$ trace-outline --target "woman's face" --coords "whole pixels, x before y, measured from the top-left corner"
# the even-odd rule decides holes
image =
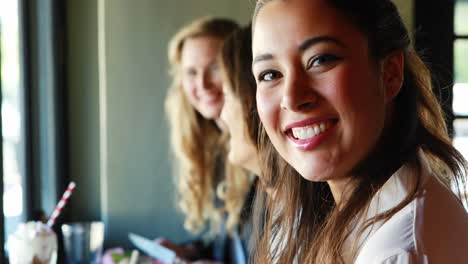
[[[327,5],[326,1],[293,0],[291,1],[273,1],[264,6],[259,13],[254,27],[253,46],[253,72],[257,82],[257,107],[262,122],[274,146],[283,158],[305,178],[312,181],[320,181],[344,178],[350,176],[351,171],[370,151],[376,144],[382,132],[389,98],[381,73],[381,65],[370,58],[366,38],[334,9]]]
[[[207,36],[199,36],[201,37],[189,38],[185,41],[181,55],[182,77],[182,83],[185,95],[196,110],[206,119],[218,119],[223,105],[222,82],[217,63],[217,56],[223,41],[218,38]]]
[[[229,132],[229,153],[228,157],[230,162],[257,174],[259,173],[257,155],[256,149],[248,134],[247,125],[244,117],[243,108],[239,99],[231,90],[229,82],[227,80],[223,82],[223,87],[225,102],[221,114],[221,119],[226,126]]]

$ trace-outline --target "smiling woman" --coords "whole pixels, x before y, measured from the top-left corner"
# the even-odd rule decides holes
[[[219,73],[216,59],[222,42],[220,38],[209,36],[199,36],[201,37],[187,39],[181,54],[182,80],[182,84],[185,94],[190,102],[199,113],[206,119],[214,119],[218,118],[223,104],[223,99],[221,87],[221,78]]]
[[[464,208],[451,192],[447,179],[463,186],[463,174],[466,170],[466,162],[450,143],[441,109],[432,93],[429,71],[410,45],[408,34],[392,1],[300,0],[258,2],[253,25],[253,71],[257,84],[257,106],[263,129],[260,141],[263,176],[274,186],[275,192],[267,205],[267,225],[259,244],[256,259],[258,263],[404,263],[414,262],[459,263],[467,260],[468,256],[462,245],[468,243],[468,220]]]
[[[193,247],[179,247],[178,256],[185,259],[207,258],[218,261],[228,261],[229,252],[225,252],[224,244],[228,233],[234,232],[238,226],[240,218],[240,214],[246,195],[250,188],[250,178],[243,170],[232,165],[226,161],[226,149],[222,123],[219,118],[224,101],[222,90],[222,80],[217,61],[218,56],[223,42],[228,35],[238,29],[238,25],[229,19],[215,18],[200,18],[182,28],[172,39],[169,45],[169,59],[173,81],[168,93],[165,103],[167,117],[170,125],[172,149],[175,155],[176,182],[178,191],[178,204],[185,216],[184,228],[195,234],[204,230],[208,222],[209,228],[208,238],[215,241],[212,249],[198,248],[194,251]],[[163,244],[170,245],[166,240]],[[174,249],[178,246],[171,245]]]

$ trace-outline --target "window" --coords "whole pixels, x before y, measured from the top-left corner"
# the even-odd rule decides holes
[[[453,99],[453,109],[455,117],[454,126],[455,133],[454,136],[454,145],[468,160],[468,79],[468,65],[466,61],[468,58],[468,15],[468,0],[459,0],[455,2],[455,7],[454,28],[455,34],[453,46],[454,50],[454,76]]]
[[[64,70],[64,48],[65,2],[57,0],[0,0],[0,41],[1,75],[0,79],[2,140],[0,150],[0,193],[2,189],[3,209],[0,216],[0,263],[4,263],[4,251],[5,239],[16,227],[17,223],[38,218],[37,213],[42,211],[48,216],[56,204],[66,183],[66,151],[64,142],[66,138],[66,116]]]
[[[24,132],[23,128],[24,116],[22,97],[23,91],[21,83],[20,58],[19,12],[18,1],[6,0],[0,0],[0,22],[1,72],[1,90],[2,94],[1,108],[2,128],[3,136],[2,140],[3,150],[3,214],[5,222],[5,238],[15,229],[18,223],[25,220],[25,213],[24,194],[25,190],[24,171]]]
[[[453,144],[468,160],[468,78],[468,64],[465,62],[468,57],[468,15],[468,0],[456,0],[454,8],[454,41],[453,45],[454,53],[454,68],[453,104],[454,118],[454,135]],[[468,195],[468,190],[466,190],[464,195]],[[468,204],[464,206],[468,208]]]
[[[438,96],[446,116],[447,124],[450,133],[453,139],[453,144],[468,160],[468,68],[466,62],[468,55],[468,6],[468,0],[440,1],[414,0],[415,16],[414,20],[415,22],[415,45],[417,49],[422,52],[424,58],[430,63],[429,66],[434,76],[435,92]],[[462,191],[462,195],[468,196],[468,190],[455,190]],[[468,203],[466,207],[468,211]]]

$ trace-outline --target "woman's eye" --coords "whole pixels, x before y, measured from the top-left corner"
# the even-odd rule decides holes
[[[336,61],[340,59],[340,58],[334,55],[328,54],[323,54],[325,55],[321,55],[313,57],[309,62],[307,66],[307,68],[316,67],[322,66],[322,65]]]
[[[281,77],[281,73],[277,71],[266,71],[262,73],[261,73],[259,77],[258,78],[259,81],[273,81],[273,80]]]
[[[211,64],[209,68],[211,72],[217,72],[219,69],[219,65],[216,63],[212,63],[214,64]]]
[[[189,69],[186,71],[186,75],[191,77],[196,76],[197,73],[195,69]]]

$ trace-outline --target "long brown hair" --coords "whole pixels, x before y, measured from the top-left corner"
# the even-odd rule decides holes
[[[257,111],[255,98],[256,90],[256,84],[255,79],[251,71],[252,63],[252,51],[251,46],[252,38],[251,25],[249,24],[229,36],[223,44],[221,52],[220,60],[224,75],[230,84],[229,86],[233,94],[240,100],[242,107],[243,119],[246,124],[248,134],[253,144],[257,147],[257,140],[259,133],[259,126],[260,122]]]
[[[275,188],[275,196],[260,197],[265,203],[258,203],[261,208],[256,208],[256,213],[265,216],[265,228],[259,239],[255,259],[257,263],[343,263],[341,255],[346,240],[366,211],[371,199],[396,170],[406,163],[420,171],[421,166],[417,155],[421,149],[431,161],[431,168],[435,175],[449,189],[449,182],[455,184],[459,190],[463,190],[467,168],[466,160],[452,145],[448,135],[443,113],[432,91],[430,72],[425,64],[411,46],[409,35],[394,4],[389,0],[362,0],[358,1],[340,0],[327,0],[328,4],[335,8],[367,37],[371,56],[378,63],[394,51],[403,51],[405,63],[404,68],[404,81],[400,92],[394,100],[394,111],[392,119],[387,125],[376,147],[363,161],[354,168],[355,186],[347,202],[338,210],[331,194],[330,189],[326,183],[307,181],[279,156],[262,127],[259,142],[263,174],[263,178]],[[359,230],[358,235],[365,228],[379,221],[386,221],[414,198],[421,175],[418,172],[413,190],[399,205],[371,219]],[[272,0],[259,0],[255,11],[254,19],[263,6]]]
[[[258,139],[260,135],[260,119],[257,112],[256,95],[256,83],[255,78],[251,70],[252,66],[252,26],[249,24],[232,34],[226,39],[221,50],[220,63],[224,72],[224,76],[229,84],[228,87],[236,99],[240,101],[243,117],[241,122],[244,122],[249,140],[253,144],[257,151],[257,156],[259,150]],[[243,211],[243,220],[255,223],[259,223],[261,219],[255,220],[252,216],[253,207],[255,209],[256,196],[263,197],[261,193],[265,191],[264,184],[257,184],[263,180],[261,175],[256,175],[252,184],[252,191],[251,196],[246,198],[246,204]],[[248,248],[249,252],[253,252],[258,237],[263,227],[258,225],[253,225],[251,231],[254,233],[249,234]]]
[[[223,40],[230,34],[238,28],[237,24],[230,19],[205,17],[196,20],[185,26],[174,35],[169,44],[169,49],[168,53],[172,82],[165,101],[165,109],[171,132],[171,142],[172,150],[175,156],[176,184],[178,192],[178,204],[185,216],[184,227],[195,234],[204,229],[207,219],[211,224],[211,235],[219,230],[224,211],[228,213],[226,228],[231,231],[237,226],[242,205],[244,193],[248,191],[249,178],[244,171],[225,162],[226,153],[224,136],[213,120],[206,119],[194,109],[185,95],[182,86],[181,54],[186,40],[202,36],[211,36]],[[214,186],[224,179],[223,174],[226,179],[226,185],[225,192],[220,188],[224,202],[224,207],[216,208],[214,202],[216,194]]]

